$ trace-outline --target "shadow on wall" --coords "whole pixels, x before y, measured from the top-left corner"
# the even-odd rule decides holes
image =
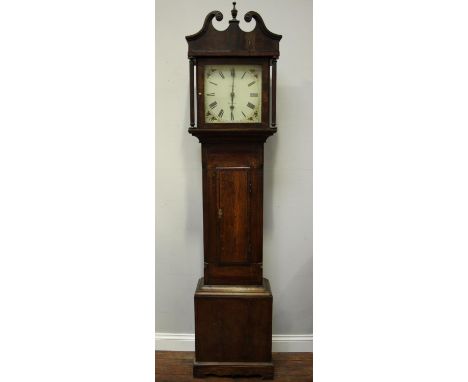
[[[278,186],[278,179],[275,179],[275,170],[282,169],[280,170],[288,169],[295,170],[307,168],[312,168],[312,146],[308,147],[303,147],[312,143],[311,140],[304,139],[304,131],[310,129],[305,136],[311,137],[312,129],[311,122],[305,125],[303,121],[312,121],[312,111],[309,104],[312,83],[307,81],[303,86],[280,86],[278,83],[277,114],[277,133],[267,140],[265,144],[264,179],[264,217],[264,237],[271,235],[275,223],[273,197],[275,190]],[[298,120],[296,115],[302,115],[304,119]]]
[[[310,181],[305,181],[304,177],[312,177],[312,111],[309,104],[312,84],[309,80],[298,86],[279,86],[277,105],[278,133],[267,140],[265,147],[264,196],[264,243],[268,243],[269,252],[264,252],[264,268],[267,272],[266,277],[270,279],[274,297],[273,328],[274,334],[312,334],[312,289],[313,283],[312,274],[312,219],[311,190]],[[300,237],[307,238],[307,247],[298,241]],[[289,256],[286,262],[283,256]],[[303,119],[296,119],[299,114]],[[310,210],[304,211],[306,205]]]
[[[282,133],[279,130],[275,135],[271,136],[266,142],[264,146],[264,177],[263,196],[264,198],[263,203],[264,217],[263,221],[264,237],[272,234],[274,222],[273,204],[274,182],[274,173],[273,169],[275,168],[277,155],[278,141],[278,133]]]
[[[179,130],[180,133],[179,138],[181,146],[181,153],[184,158],[183,162],[188,165],[183,167],[185,183],[185,200],[186,204],[185,213],[185,232],[181,234],[180,238],[185,238],[190,242],[197,244],[190,256],[197,256],[197,265],[199,268],[199,275],[203,274],[203,235],[202,185],[201,156],[201,147],[197,138],[188,133],[189,123],[190,97],[189,89],[187,89],[185,107],[185,111],[183,120]],[[187,67],[189,61],[187,59]]]

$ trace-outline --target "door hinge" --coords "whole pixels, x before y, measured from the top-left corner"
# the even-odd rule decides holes
[[[218,211],[218,218],[221,219],[223,214],[223,212],[221,208],[219,208]]]
[[[249,193],[252,193],[252,183],[250,180],[249,185]]]

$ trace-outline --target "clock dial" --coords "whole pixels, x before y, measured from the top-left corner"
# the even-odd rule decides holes
[[[261,123],[261,101],[262,79],[262,69],[261,65],[206,65],[204,76],[205,123]]]

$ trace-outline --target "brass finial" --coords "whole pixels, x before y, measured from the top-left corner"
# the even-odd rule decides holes
[[[236,3],[237,2],[233,2],[233,10],[232,8],[231,13],[234,21],[235,19],[236,21],[236,17],[238,12],[236,8],[235,9]]]

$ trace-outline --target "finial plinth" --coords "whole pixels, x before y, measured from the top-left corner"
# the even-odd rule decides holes
[[[236,21],[236,18],[238,11],[235,7],[236,6],[236,2],[233,2],[233,10],[232,8],[231,13],[234,21],[235,19]]]

